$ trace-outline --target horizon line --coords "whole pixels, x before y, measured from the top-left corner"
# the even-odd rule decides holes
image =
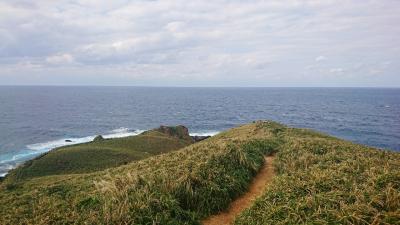
[[[138,87],[161,88],[376,88],[380,88],[395,89],[400,88],[400,86],[217,86],[219,85],[211,86],[193,86],[187,85],[189,86],[177,85],[163,85],[165,86],[159,85],[107,85],[85,84],[72,84],[74,85],[66,84],[4,84],[6,85],[0,84],[0,87]]]

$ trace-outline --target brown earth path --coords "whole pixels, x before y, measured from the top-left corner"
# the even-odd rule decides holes
[[[225,225],[232,224],[237,216],[245,209],[251,206],[253,202],[257,197],[261,196],[266,187],[270,182],[275,175],[274,169],[272,163],[275,156],[265,156],[265,163],[258,173],[254,178],[249,187],[249,191],[231,203],[227,211],[222,212],[218,214],[211,216],[202,221],[202,225]]]

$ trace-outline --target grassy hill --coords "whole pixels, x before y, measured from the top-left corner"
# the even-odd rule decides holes
[[[291,224],[400,224],[400,154],[396,152],[391,152],[372,148],[298,129],[286,129],[280,134],[285,138],[285,142],[280,147],[274,163],[278,175],[267,189],[262,197],[258,199],[252,207],[242,213],[236,221],[236,225]]]
[[[358,224],[385,223],[392,224],[399,221],[400,197],[400,154],[371,148],[344,141],[305,129],[289,128],[273,122],[257,122],[229,130],[213,137],[178,150],[96,172],[83,174],[67,174],[37,177],[23,181],[15,182],[6,179],[0,187],[0,224],[73,224],[199,224],[201,219],[225,209],[231,201],[246,191],[249,183],[263,163],[264,155],[276,153],[275,166],[278,174],[263,196],[256,201],[255,205],[239,216],[236,224]]]
[[[16,181],[34,177],[52,175],[80,173],[85,173],[103,170],[108,168],[115,167],[126,164],[130,162],[143,159],[151,156],[176,150],[193,143],[186,128],[182,126],[172,127],[163,127],[148,131],[136,136],[132,136],[123,138],[103,139],[100,137],[91,142],[63,147],[51,151],[35,159],[28,161],[23,165],[12,171],[7,177],[8,181],[12,179]]]

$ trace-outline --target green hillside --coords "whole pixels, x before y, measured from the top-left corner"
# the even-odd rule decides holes
[[[329,137],[322,136],[298,129],[286,129],[281,135],[285,137],[285,142],[279,149],[274,164],[278,175],[272,184],[268,186],[263,196],[257,200],[251,208],[243,212],[236,221],[236,225],[293,224],[400,224],[400,153],[380,150]]]
[[[198,143],[190,145],[178,150],[96,172],[83,174],[67,174],[37,177],[21,181],[6,180],[0,187],[0,224],[195,224],[199,224],[202,219],[227,208],[230,202],[245,192],[251,180],[262,166],[264,155],[276,154],[274,163],[277,175],[264,194],[253,206],[240,215],[235,223],[240,224],[392,224],[399,221],[400,197],[400,154],[371,148],[344,141],[305,129],[289,128],[273,122],[257,122],[232,129]]]
[[[52,175],[80,173],[85,173],[103,170],[108,168],[115,167],[126,164],[133,161],[143,159],[155,155],[178,149],[193,143],[186,128],[182,126],[176,127],[163,127],[145,132],[139,135],[122,138],[104,139],[99,136],[92,142],[63,147],[51,151],[35,159],[28,161],[23,165],[12,171],[7,177],[8,180],[20,180],[34,177]]]

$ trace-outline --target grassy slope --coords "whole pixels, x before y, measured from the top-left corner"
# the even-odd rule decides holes
[[[372,149],[301,129],[288,129],[278,124],[270,122],[258,122],[233,129],[201,142],[191,145],[180,150],[152,157],[115,168],[88,174],[63,175],[34,178],[22,183],[3,183],[0,188],[0,224],[16,224],[24,222],[38,224],[66,224],[70,223],[109,224],[198,224],[200,219],[227,207],[231,200],[246,191],[247,185],[263,163],[263,154],[268,154],[277,149],[276,166],[279,174],[263,197],[257,201],[256,205],[242,214],[236,222],[240,224],[323,224],[371,222],[375,218],[392,222],[397,220],[399,205],[399,172],[400,154]]]
[[[182,138],[174,137],[167,134],[152,130],[136,136],[121,138],[108,139],[58,148],[28,162],[14,170],[8,175],[7,180],[12,180],[16,181],[34,177],[50,175],[81,173],[93,172],[103,170],[107,168],[116,167],[137,160],[143,159],[155,155],[179,149],[192,143],[189,136]]]
[[[236,220],[236,224],[362,224],[400,224],[400,153],[378,150],[299,129],[286,129],[279,134],[285,139],[285,144],[280,147],[275,162],[275,166],[279,174],[263,195],[251,208],[246,211]]]
[[[0,224],[17,224],[23,222],[38,224],[90,223],[97,224],[111,223],[116,224],[131,223],[138,224],[198,224],[199,219],[226,207],[232,199],[245,191],[249,182],[263,162],[263,154],[272,150],[277,145],[274,140],[268,141],[274,137],[268,130],[258,129],[255,124],[249,124],[220,134],[214,137],[173,152],[152,157],[115,168],[88,174],[75,174],[40,177],[17,183],[3,183],[0,189]]]

